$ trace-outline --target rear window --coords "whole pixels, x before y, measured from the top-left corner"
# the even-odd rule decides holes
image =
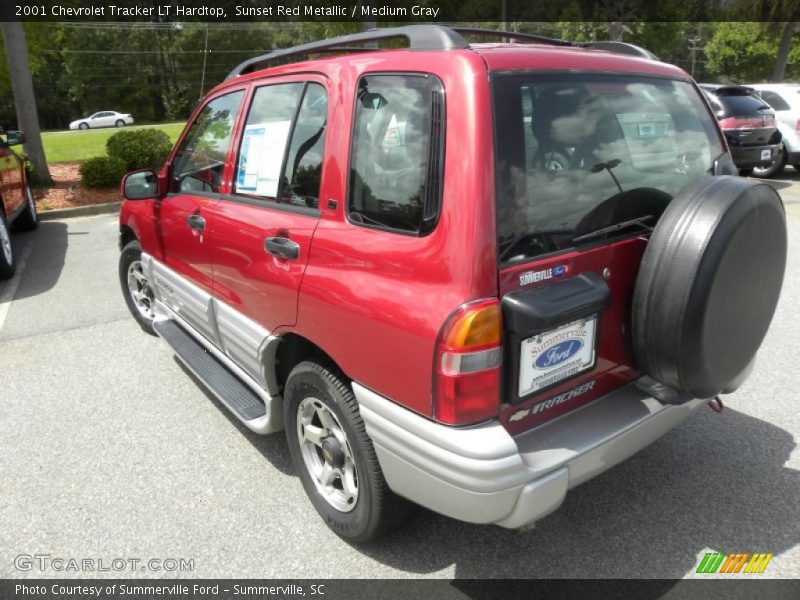
[[[718,100],[724,107],[728,116],[760,116],[761,111],[768,110],[771,108],[764,100],[753,93],[743,91],[739,92],[727,92],[717,94]]]
[[[689,182],[712,172],[714,159],[724,152],[715,122],[693,86],[684,81],[621,75],[548,75],[515,73],[494,75],[492,83],[495,124],[497,230],[500,263],[507,264],[574,247],[597,239],[597,230],[631,219],[641,219],[651,227],[674,195]],[[641,229],[625,228],[600,237],[641,233]]]

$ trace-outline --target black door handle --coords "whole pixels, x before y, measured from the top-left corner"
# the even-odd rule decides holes
[[[192,229],[198,232],[202,232],[205,228],[206,222],[204,218],[200,215],[196,213],[187,216],[187,225]]]
[[[298,258],[300,249],[299,244],[285,237],[267,237],[264,242],[264,250],[274,255],[288,259],[294,260]]]

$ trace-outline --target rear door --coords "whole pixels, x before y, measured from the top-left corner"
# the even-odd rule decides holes
[[[159,297],[177,314],[211,341],[217,341],[210,304],[212,291],[211,222],[213,218],[213,208],[223,193],[229,190],[227,178],[229,171],[234,125],[245,94],[245,89],[236,89],[210,98],[195,114],[176,150],[169,166],[169,192],[155,207],[158,238],[161,262],[155,265],[154,277]]]
[[[327,117],[327,95],[324,79],[282,78],[253,88],[247,114],[238,133],[234,174],[231,192],[216,205],[212,230],[215,240],[213,252],[214,292],[220,303],[219,325],[224,347],[231,354],[256,340],[264,333],[295,323],[300,282],[308,261],[312,236],[319,220],[319,194]]]
[[[638,269],[649,231],[675,194],[684,186],[709,172],[715,158],[724,151],[718,130],[701,97],[690,82],[621,74],[558,74],[506,73],[492,76],[495,117],[496,197],[500,295],[504,321],[503,398],[506,406],[500,417],[514,434],[571,410],[639,377],[631,355],[629,316]],[[615,231],[608,228],[628,222]]]

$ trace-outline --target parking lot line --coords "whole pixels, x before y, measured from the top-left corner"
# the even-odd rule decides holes
[[[15,274],[8,282],[6,288],[0,297],[0,333],[2,331],[9,309],[13,301],[28,259],[33,248],[33,244],[27,244],[23,249],[17,261],[17,265]]]

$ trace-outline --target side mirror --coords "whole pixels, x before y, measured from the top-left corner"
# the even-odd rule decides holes
[[[121,193],[126,200],[130,200],[151,199],[159,196],[159,182],[157,174],[151,170],[141,170],[129,173],[123,177],[121,184]]]
[[[19,145],[25,143],[25,137],[22,131],[8,131],[6,144],[9,146]]]

